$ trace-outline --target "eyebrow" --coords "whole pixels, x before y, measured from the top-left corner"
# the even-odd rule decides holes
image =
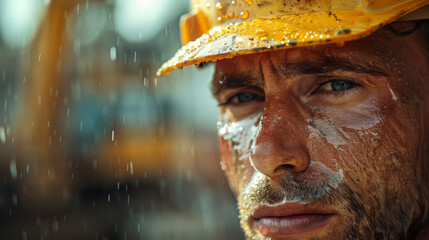
[[[368,74],[374,76],[388,76],[385,69],[382,68],[380,63],[370,63],[363,61],[360,62],[356,61],[349,62],[343,59],[331,57],[328,60],[322,63],[285,63],[278,69],[279,73],[286,77],[294,75],[308,75],[325,74],[333,72],[337,70],[343,70],[360,73]],[[225,89],[233,89],[247,86],[251,86],[263,88],[264,82],[262,81],[263,77],[262,75],[256,75],[250,71],[236,74],[225,75],[221,80],[215,76],[213,79],[211,88],[212,90],[213,96],[217,98],[221,91]]]
[[[348,62],[341,59],[329,59],[329,61],[322,64],[318,64],[316,65],[312,64],[296,63],[285,63],[279,70],[279,72],[286,76],[300,74],[304,75],[307,74],[324,74],[336,71],[337,70],[344,70],[353,72],[362,73],[368,74],[374,76],[386,76],[388,75],[382,68],[378,66],[380,64],[370,64],[366,62]]]

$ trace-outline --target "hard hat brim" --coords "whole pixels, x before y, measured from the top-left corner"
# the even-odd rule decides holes
[[[426,5],[429,1],[419,1],[409,4],[395,7],[383,12],[373,12],[362,9],[337,10],[308,12],[267,18],[256,18],[252,20],[235,24],[214,27],[209,32],[183,46],[175,55],[158,70],[157,75],[167,75],[171,71],[189,65],[197,65],[203,62],[216,61],[241,55],[250,54],[263,51],[270,51],[276,49],[285,49],[295,47],[335,43],[342,46],[345,42],[363,38],[412,11]]]

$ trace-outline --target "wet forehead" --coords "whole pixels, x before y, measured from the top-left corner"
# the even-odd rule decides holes
[[[271,60],[275,72],[286,79],[299,75],[314,74],[327,74],[332,73],[337,70],[344,70],[352,72],[356,72],[379,76],[389,76],[389,68],[382,59],[376,56],[369,57],[358,51],[352,51],[346,48],[341,49],[337,47],[320,46],[318,47],[293,49],[241,56],[236,58],[219,62],[217,66],[212,85],[212,89],[215,96],[223,89],[239,87],[249,85],[255,86],[263,88],[265,84],[260,62],[262,58],[267,58]],[[366,61],[361,60],[366,58]]]
[[[246,55],[227,60],[220,61],[217,66],[217,70],[216,74],[247,73],[252,73],[257,74],[260,69],[260,62],[263,57],[268,57],[271,61],[280,71],[293,73],[293,72],[305,74],[313,69],[324,68],[333,64],[348,66],[352,66],[363,71],[366,69],[376,71],[383,72],[388,62],[380,56],[378,56],[372,52],[364,52],[359,49],[347,47],[341,48],[334,46],[320,46],[316,47],[301,48]]]
[[[256,80],[263,81],[262,72],[260,68],[260,62],[263,57],[267,57],[271,60],[276,71],[285,74],[321,73],[324,68],[335,67],[378,75],[388,75],[395,74],[393,69],[404,68],[404,63],[411,61],[410,54],[406,53],[407,49],[414,43],[412,38],[406,37],[397,37],[385,29],[371,36],[360,40],[347,43],[345,46],[328,45],[291,49],[239,56],[232,59],[222,60],[217,63],[212,85],[214,95],[221,87],[222,80],[234,79],[250,81]],[[256,85],[263,85],[262,82]]]

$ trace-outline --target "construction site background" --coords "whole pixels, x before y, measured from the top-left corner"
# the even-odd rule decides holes
[[[165,78],[156,78],[155,73],[158,67],[180,47],[179,18],[190,9],[186,0],[1,0],[0,5],[0,220],[0,239],[199,239],[243,239],[235,201],[220,168],[216,130],[217,114],[216,103],[210,92],[210,79],[213,72],[213,65],[200,70],[192,67],[177,71]]]

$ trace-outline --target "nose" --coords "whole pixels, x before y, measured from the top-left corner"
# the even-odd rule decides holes
[[[305,121],[304,117],[300,117],[300,112],[297,108],[296,104],[277,101],[278,102],[271,102],[266,101],[266,107],[264,111],[263,116],[260,121],[258,131],[253,141],[250,153],[250,160],[255,169],[272,179],[279,178],[287,172],[293,172],[295,173],[304,171],[309,167],[310,159],[305,142],[305,127],[303,124]]]

